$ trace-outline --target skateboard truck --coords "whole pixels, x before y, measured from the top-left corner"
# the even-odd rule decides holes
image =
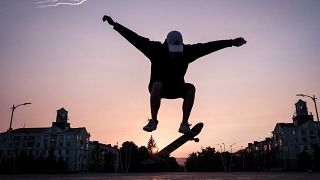
[[[199,138],[193,138],[189,140],[193,141],[198,142],[200,141]]]

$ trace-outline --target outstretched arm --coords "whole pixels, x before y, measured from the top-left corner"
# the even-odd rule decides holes
[[[245,38],[240,37],[239,38],[227,40],[223,40],[213,41],[205,43],[201,43],[195,44],[190,46],[190,54],[191,58],[190,60],[191,62],[203,56],[207,55],[211,53],[225,48],[234,46],[238,47],[243,45],[246,44],[246,40],[243,39]]]
[[[144,54],[147,56],[149,55],[150,50],[152,42],[147,38],[140,36],[134,32],[118,23],[113,21],[113,19],[109,16],[105,15],[102,19],[104,23],[106,20],[110,25],[126,39],[133,45],[138,49]]]

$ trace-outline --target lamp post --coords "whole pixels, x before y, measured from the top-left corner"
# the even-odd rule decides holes
[[[9,142],[11,145],[12,140],[11,138],[12,124],[13,118],[13,114],[16,108],[23,105],[28,105],[32,103],[24,103],[22,104],[16,105],[18,106],[13,105],[11,109],[12,109],[11,117],[10,122],[9,128],[8,130]],[[14,154],[13,157],[13,172],[15,172],[15,168],[16,154]],[[9,144],[8,149],[11,149]]]
[[[222,146],[220,144],[216,144],[220,147],[221,153],[220,154],[222,162],[222,163],[225,173],[227,172],[226,169],[226,167],[224,159],[222,153]]]
[[[242,163],[243,173],[245,171],[244,164],[245,166],[244,159],[244,150],[243,146],[241,146],[242,152],[241,150],[242,154]]]
[[[232,158],[232,146],[236,144],[237,143],[232,143],[234,144],[230,145],[231,152],[230,155],[230,161],[229,170],[229,174],[231,172]]]
[[[223,145],[224,159],[225,169],[226,167],[225,171],[227,174],[228,170],[226,158],[225,143],[222,143]]]
[[[13,105],[11,109],[12,109],[11,118],[9,127],[8,131],[11,131],[12,130],[12,126],[13,114],[16,108],[20,106],[25,105],[32,104],[30,103],[25,103],[21,104],[17,105],[18,106]]]
[[[317,97],[316,99],[315,95],[311,96],[303,94],[298,94],[295,96],[300,96],[304,97],[304,96],[308,97],[312,99],[315,105],[315,107],[317,118],[318,123],[319,121],[318,111],[317,108],[316,101]]]

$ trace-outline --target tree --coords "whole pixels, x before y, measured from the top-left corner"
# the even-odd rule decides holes
[[[139,172],[143,170],[142,165],[143,167],[142,161],[143,161],[150,157],[148,157],[148,152],[147,148],[142,146],[143,147],[138,148],[138,147],[134,142],[130,141],[127,141],[123,143],[121,148],[120,151],[120,161],[121,171],[124,172]]]
[[[203,149],[202,148],[201,152],[194,153],[190,154],[186,161],[185,165],[187,171],[222,171],[222,163],[220,158],[221,154],[220,153],[216,153],[215,149],[210,147],[207,147]]]
[[[148,149],[150,155],[154,154],[158,152],[158,148],[154,139],[152,135],[151,135],[147,145],[147,149]]]
[[[304,171],[311,169],[311,156],[306,152],[304,151],[302,152],[297,155],[298,161],[298,169]]]
[[[103,158],[103,163],[102,170],[105,172],[113,172],[115,170],[114,166],[115,162],[115,158],[114,154],[109,152],[110,153],[104,153]]]

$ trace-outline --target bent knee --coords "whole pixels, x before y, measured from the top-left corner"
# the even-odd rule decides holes
[[[195,86],[192,84],[188,83],[186,84],[187,86],[187,93],[189,93],[192,94],[190,93],[195,94],[196,90]]]
[[[153,93],[155,91],[161,91],[162,87],[162,83],[160,82],[154,82],[152,86],[152,89]]]

